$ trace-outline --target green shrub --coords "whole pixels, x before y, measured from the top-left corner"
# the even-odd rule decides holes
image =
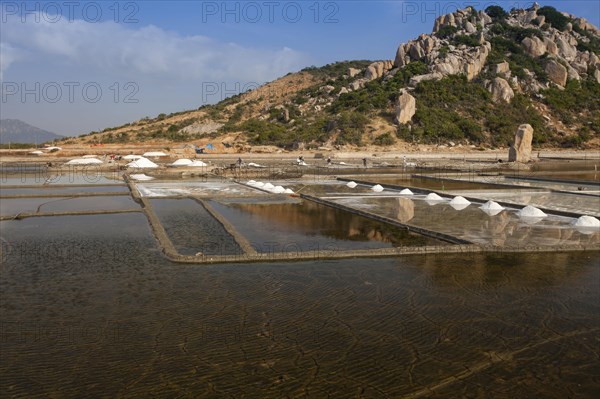
[[[485,10],[486,14],[491,17],[494,21],[500,21],[505,20],[508,16],[509,15],[502,7],[495,5],[494,5],[487,7]]]
[[[454,26],[448,25],[444,25],[446,26],[441,27],[435,35],[436,36],[441,39],[445,39],[450,37],[454,35],[458,30],[458,28]]]
[[[480,46],[480,45],[479,41],[475,35],[458,35],[452,38],[452,42],[457,45],[459,45],[463,44],[472,47],[476,47]]]
[[[545,16],[546,22],[551,24],[555,28],[561,31],[565,31],[566,27],[569,22],[569,18],[568,18],[558,11],[553,7],[549,6],[545,6],[537,10],[537,14]]]
[[[391,134],[386,132],[374,139],[373,143],[376,145],[383,146],[389,146],[394,144],[395,143],[395,139],[394,138]]]

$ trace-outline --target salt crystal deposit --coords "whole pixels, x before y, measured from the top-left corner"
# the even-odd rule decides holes
[[[40,155],[44,153],[43,152],[38,150],[30,152],[30,154],[36,155]]]
[[[547,216],[544,212],[537,208],[529,205],[519,211],[518,213],[519,217],[524,218],[543,218]]]
[[[198,160],[196,160],[189,164],[189,166],[194,167],[204,167],[208,165],[209,164],[203,163],[205,162]]]
[[[81,158],[97,158],[97,155],[85,155]]]
[[[255,185],[256,183],[256,181],[252,180],[250,180],[245,184],[250,185]]]
[[[43,148],[48,151],[58,150],[62,150],[62,148],[60,147],[54,146],[51,146]]]
[[[139,159],[134,161],[127,164],[128,167],[135,168],[156,168],[159,166],[158,165],[144,157],[139,158]]]
[[[414,195],[414,194],[410,189],[406,188],[400,191],[401,196],[402,195]]]
[[[264,184],[263,188],[267,190],[270,190],[276,187],[272,184],[268,182],[269,183]]]
[[[483,205],[479,207],[482,211],[490,216],[494,216],[500,213],[504,210],[504,208],[496,202],[490,200]]]
[[[251,162],[249,163],[248,164],[249,167],[261,168],[265,168],[265,166]]]
[[[71,160],[66,163],[68,165],[84,165],[99,164],[104,163],[100,160],[95,158],[77,158]]]
[[[258,181],[260,182],[257,182],[253,185],[260,188],[261,188],[265,186],[265,183]]]
[[[354,188],[357,187],[357,183],[353,182],[355,181],[351,181],[347,183],[346,186],[350,188]]]
[[[143,157],[159,157],[166,156],[168,155],[161,151],[151,151],[143,154]]]
[[[442,197],[435,193],[431,193],[427,195],[425,199],[429,201],[442,201],[444,200]]]
[[[600,229],[600,220],[594,217],[590,216],[582,216],[574,222],[574,226],[577,227],[591,228]]]
[[[188,159],[177,159],[176,161],[171,164],[171,166],[188,166],[192,164],[193,162],[192,160]]]
[[[287,194],[294,194],[294,191],[288,188],[286,189],[285,189],[284,193]]]
[[[450,202],[451,205],[467,205],[471,204],[471,202],[461,196],[455,196]]]
[[[130,178],[137,181],[147,181],[152,180],[155,178],[144,174],[132,174],[131,173]]]
[[[372,191],[376,192],[380,192],[384,191],[384,189],[381,185],[377,184],[372,187],[371,188]]]
[[[285,191],[284,187],[280,186],[275,186],[272,190],[271,188],[271,192],[278,194],[284,193]]]

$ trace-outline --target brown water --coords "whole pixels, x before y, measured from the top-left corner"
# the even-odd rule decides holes
[[[295,203],[225,203],[210,201],[212,207],[230,221],[241,234],[247,238],[258,252],[298,252],[324,250],[333,250],[370,249],[409,246],[444,245],[443,242],[408,232],[402,229],[391,226],[356,215],[309,201],[299,201]]]
[[[292,397],[419,397],[544,398],[594,397],[600,388],[598,362],[600,281],[599,253],[528,255],[452,255],[275,264],[248,264],[209,266],[174,265],[164,259],[156,249],[143,214],[40,218],[0,223],[2,237],[9,237],[11,252],[4,251],[1,281],[0,397],[226,397],[269,398]]]

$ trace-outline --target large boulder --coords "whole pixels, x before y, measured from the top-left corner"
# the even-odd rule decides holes
[[[416,111],[416,101],[414,97],[407,92],[403,90],[397,101],[396,110],[395,122],[398,124],[405,124],[410,122]]]
[[[531,158],[532,143],[533,135],[533,129],[531,125],[527,124],[522,124],[524,125],[520,125],[516,134],[514,144],[510,147],[509,152],[509,162],[529,162]]]
[[[492,67],[492,72],[496,75],[501,75],[506,77],[510,77],[511,73],[510,71],[510,67],[509,62],[505,61],[497,64]]]
[[[503,101],[509,104],[515,94],[513,90],[509,84],[505,79],[498,77],[495,78],[485,86],[491,92],[493,100],[496,102]]]
[[[551,40],[548,38],[544,38],[544,43],[546,47],[546,51],[550,54],[553,55],[557,55],[558,53],[558,48],[555,42]]]
[[[537,37],[526,37],[522,42],[522,44],[526,53],[535,58],[539,57],[545,54],[547,49],[545,44],[542,40]]]
[[[389,71],[392,67],[392,61],[378,61],[370,64],[367,68],[365,72],[364,78],[368,81],[370,81],[381,78],[385,72]]]
[[[568,73],[567,69],[561,64],[555,60],[551,58],[546,65],[545,70],[547,74],[549,79],[556,84],[564,87],[566,84]]]
[[[596,69],[594,72],[594,77],[599,84],[600,82],[600,69]]]
[[[558,48],[558,52],[560,56],[561,56],[567,60],[574,60],[577,55],[577,50],[575,46],[570,43],[568,39],[563,37],[559,37],[556,42]]]
[[[348,71],[348,75],[352,78],[359,74],[362,71],[359,69],[353,68],[349,68]]]

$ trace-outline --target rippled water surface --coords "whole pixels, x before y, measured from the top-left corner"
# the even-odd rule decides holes
[[[46,398],[51,397],[226,397],[238,398],[329,397],[397,398],[401,397],[558,398],[596,396],[600,387],[599,351],[600,335],[600,253],[554,254],[437,255],[396,258],[207,266],[179,265],[167,261],[157,249],[144,214],[46,217],[0,222],[2,240],[0,374],[0,397]]]

